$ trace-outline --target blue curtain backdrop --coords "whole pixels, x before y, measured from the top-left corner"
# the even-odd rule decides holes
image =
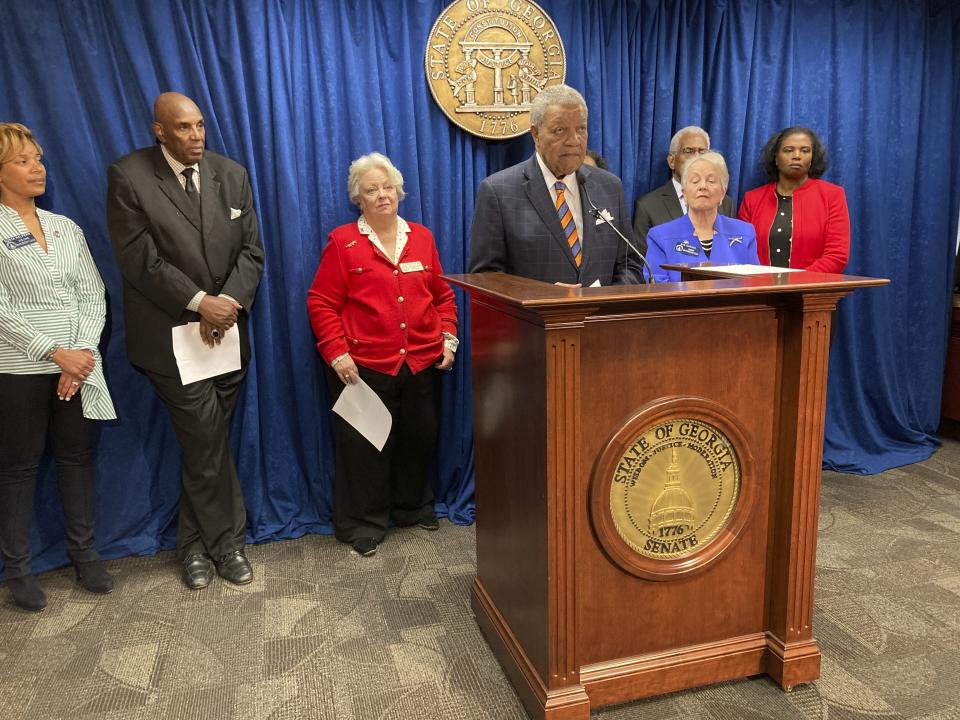
[[[434,104],[425,81],[423,61],[427,33],[446,3],[425,0],[6,0],[0,33],[0,119],[25,122],[44,145],[51,184],[43,206],[74,218],[84,229],[107,287],[110,313],[104,338],[105,366],[121,419],[101,429],[98,544],[105,557],[154,552],[173,545],[178,492],[178,451],[168,419],[145,379],[128,364],[124,355],[120,282],[104,224],[105,167],[115,158],[151,142],[151,102],[159,92],[173,88],[194,97],[207,117],[208,146],[247,165],[253,183],[268,263],[253,313],[254,359],[236,419],[234,440],[255,542],[329,530],[333,457],[327,399],[303,303],[329,229],[356,217],[344,190],[349,160],[372,149],[386,152],[405,173],[407,195],[400,214],[433,228],[447,272],[464,271],[475,188],[483,177],[531,154],[529,137],[493,144],[456,130]],[[733,197],[762,182],[756,158],[767,136],[788,124],[806,124],[818,130],[832,153],[826,178],[846,187],[854,229],[849,273],[892,278],[890,287],[859,292],[842,303],[831,365],[825,455],[826,466],[865,474],[926,458],[936,445],[953,245],[957,235],[960,48],[960,7],[948,0],[590,0],[541,0],[558,27],[567,52],[567,81],[584,92],[590,108],[590,143],[623,179],[628,201],[666,180],[665,151],[674,128],[701,123],[729,160]],[[469,337],[465,337],[455,371],[444,381],[442,437],[435,487],[444,512],[461,524],[473,520]],[[38,492],[35,570],[64,563],[59,502],[48,465]],[[470,319],[458,294],[464,335]]]

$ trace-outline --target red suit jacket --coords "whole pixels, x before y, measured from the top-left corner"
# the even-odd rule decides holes
[[[307,299],[308,312],[321,355],[328,364],[348,351],[355,363],[381,373],[396,375],[405,361],[414,374],[438,362],[443,353],[443,331],[457,335],[457,312],[452,290],[440,277],[442,270],[432,234],[425,226],[410,222],[406,245],[396,266],[353,223],[340,226],[331,232]]]
[[[842,273],[848,261],[850,238],[850,219],[843,188],[823,180],[811,178],[793,192],[793,225],[790,267],[828,273]],[[775,182],[747,191],[739,211],[739,218],[754,225],[756,231],[758,255],[761,263],[769,266],[769,233],[777,208]]]

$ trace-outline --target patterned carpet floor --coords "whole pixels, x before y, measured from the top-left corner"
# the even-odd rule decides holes
[[[361,558],[331,537],[315,536],[248,548],[257,576],[252,584],[237,588],[218,579],[206,590],[190,593],[180,582],[172,553],[109,562],[117,587],[112,595],[98,598],[77,587],[70,567],[40,576],[51,603],[41,615],[19,611],[0,587],[0,719],[5,720],[201,720],[524,720],[526,714],[480,634],[470,608],[470,586],[475,571],[474,530],[443,522],[439,533],[410,528],[392,531],[374,558]],[[814,625],[823,655],[822,679],[786,694],[765,677],[742,680],[595,711],[592,717],[607,720],[881,720],[960,720],[960,443],[949,441],[927,462],[869,477],[824,473]]]

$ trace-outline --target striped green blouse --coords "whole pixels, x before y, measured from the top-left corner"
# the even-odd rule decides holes
[[[39,220],[47,241],[48,250],[45,254],[15,210],[0,203],[0,373],[19,374],[58,374],[61,368],[45,357],[55,345],[69,349],[90,349],[95,355],[95,369],[81,387],[80,394],[84,416],[91,419],[111,419],[117,417],[104,376],[98,346],[105,319],[104,286],[80,228],[68,218],[38,209]]]

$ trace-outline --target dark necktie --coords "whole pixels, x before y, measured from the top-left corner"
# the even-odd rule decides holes
[[[193,181],[194,169],[187,167],[181,173],[185,179],[185,193],[193,206],[198,213],[200,212],[200,203],[199,194]]]

